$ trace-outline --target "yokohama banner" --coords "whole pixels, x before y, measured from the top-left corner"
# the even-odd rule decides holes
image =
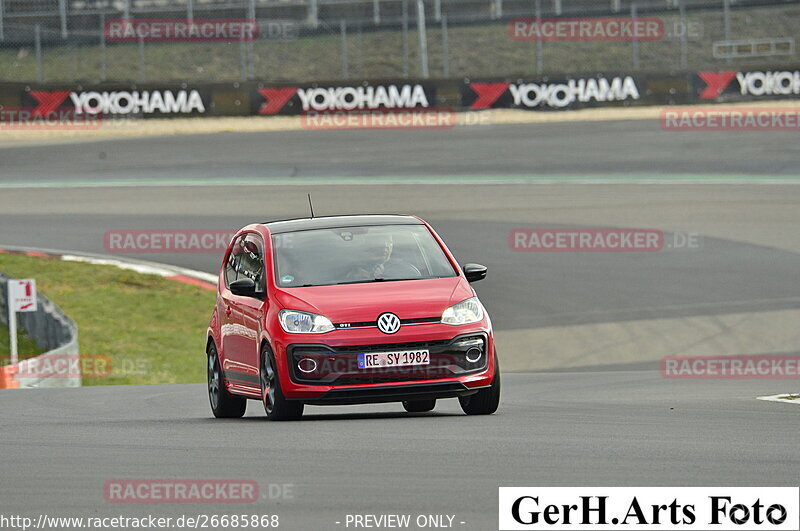
[[[393,83],[371,84],[366,82],[358,85],[341,85],[298,87],[297,86],[271,87],[258,86],[251,99],[253,114],[263,115],[288,114],[302,114],[313,112],[354,111],[407,109],[426,109],[436,106],[436,87],[430,84],[404,82]]]
[[[127,118],[300,115],[315,117],[308,125],[323,125],[327,119],[347,119],[350,128],[354,121],[375,119],[384,125],[397,117],[420,119],[442,118],[444,112],[507,108],[551,111],[610,106],[647,105],[671,106],[713,102],[769,100],[800,97],[800,67],[791,66],[753,71],[720,71],[629,75],[625,72],[557,78],[539,77],[512,79],[377,80],[330,82],[311,84],[269,84],[265,82],[155,84],[107,83],[98,85],[9,83],[0,85],[0,126],[38,122],[55,121],[63,128],[99,127],[99,121]]]
[[[800,70],[781,70],[745,71],[714,71],[698,72],[694,77],[693,82],[696,97],[701,100],[746,100],[773,99],[783,97],[797,97],[800,93]]]
[[[461,91],[462,107],[474,110],[492,108],[553,109],[569,109],[578,107],[597,106],[609,103],[617,104],[636,101],[641,98],[640,84],[633,76],[575,78],[558,81],[551,80],[506,82],[468,82],[463,85]]]
[[[176,88],[158,87],[144,87],[133,89],[129,87],[102,87],[71,88],[56,90],[49,88],[33,88],[23,91],[21,97],[22,108],[30,109],[35,116],[45,116],[51,113],[68,110],[76,115],[102,116],[106,117],[121,116],[171,116],[202,115],[206,114],[211,103],[211,90],[206,88],[181,87]]]

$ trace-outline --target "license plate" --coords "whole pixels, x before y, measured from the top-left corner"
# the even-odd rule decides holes
[[[358,354],[358,367],[362,369],[409,366],[430,365],[430,356],[428,350],[411,350],[409,351],[374,353],[366,353]]]

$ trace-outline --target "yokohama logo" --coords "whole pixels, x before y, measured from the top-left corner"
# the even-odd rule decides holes
[[[57,91],[53,92],[39,91],[30,91],[30,94],[38,103],[37,107],[33,110],[33,116],[44,116],[56,111],[70,95],[71,91]]]
[[[59,91],[50,92],[42,91],[29,91],[30,96],[38,102],[37,106],[32,112],[38,116],[44,116],[60,108],[69,97],[75,114],[108,115],[119,114],[149,114],[153,113],[170,114],[186,114],[194,112],[205,113],[205,106],[199,93],[195,90],[163,91],[155,90],[153,91],[125,91],[99,92],[95,91],[85,92]]]
[[[699,96],[702,99],[715,99],[720,96],[736,76],[736,72],[730,71],[726,71],[724,72],[699,72],[698,75],[701,80],[705,82],[706,86]]]
[[[269,115],[276,114],[282,110],[293,96],[297,93],[297,88],[292,87],[290,88],[266,88],[258,89],[258,92],[265,101],[260,107],[258,113],[261,115]]]
[[[566,108],[575,103],[622,101],[640,99],[639,91],[634,80],[631,76],[623,77],[578,79],[569,80],[563,83],[521,83],[517,84],[501,83],[471,83],[469,86],[477,97],[470,106],[473,109],[482,109],[503,106],[500,100],[509,91],[511,95],[511,106],[527,108]]]
[[[257,91],[265,101],[260,106],[258,112],[263,115],[276,114],[284,110],[296,94],[301,112],[313,112],[394,109],[429,108],[431,98],[422,85],[393,85],[298,88],[294,87],[278,88],[262,88]]]
[[[725,71],[721,72],[699,72],[698,77],[706,84],[698,96],[702,99],[715,99],[722,95],[736,79],[738,86],[738,93],[742,96],[765,96],[796,95],[800,94],[800,71],[758,71],[746,72]]]

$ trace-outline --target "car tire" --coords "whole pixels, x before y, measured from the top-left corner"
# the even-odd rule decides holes
[[[405,410],[410,413],[417,413],[428,412],[434,409],[436,404],[436,399],[431,399],[429,400],[425,400],[403,401],[402,403]]]
[[[501,385],[500,369],[495,354],[495,375],[491,385],[488,388],[482,389],[475,394],[458,398],[462,409],[467,415],[489,415],[495,413],[498,408],[500,399]]]
[[[247,403],[247,398],[236,396],[229,394],[225,387],[220,364],[219,358],[216,347],[213,342],[210,342],[207,348],[207,356],[208,362],[207,366],[209,399],[212,411],[216,418],[240,418],[245,414]]]
[[[261,351],[261,359],[260,378],[262,402],[268,419],[272,421],[279,421],[298,420],[303,416],[304,404],[299,401],[287,400],[282,392],[274,356],[270,348],[265,344]]]

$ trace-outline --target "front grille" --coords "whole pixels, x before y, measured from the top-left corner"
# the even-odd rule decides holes
[[[298,383],[317,385],[339,385],[400,382],[416,380],[433,380],[457,377],[481,371],[486,368],[487,360],[486,349],[487,339],[485,334],[469,334],[448,340],[339,347],[330,347],[323,345],[290,345],[287,350],[293,380]],[[430,352],[430,365],[362,369],[358,368],[358,355],[382,352],[411,351],[424,349]],[[476,348],[482,352],[476,360]],[[302,359],[302,365],[298,366]]]
[[[351,353],[389,352],[405,350],[434,349],[449,344],[452,340],[442,340],[440,341],[417,342],[407,343],[398,343],[374,345],[350,346],[333,348],[335,352],[343,354]]]
[[[372,328],[377,328],[377,321],[367,321],[365,322],[335,323],[334,325],[336,329]],[[430,323],[436,323],[440,322],[440,317],[427,317],[423,318],[400,319],[401,326]]]

